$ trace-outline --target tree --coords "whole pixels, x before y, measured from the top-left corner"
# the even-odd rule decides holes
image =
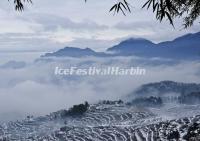
[[[170,23],[170,24],[174,26],[173,22],[175,18],[182,18],[183,20],[183,25],[186,29],[187,28],[193,25],[194,21],[195,21],[199,18],[200,14],[200,0],[147,0],[146,4],[145,2],[142,8],[152,9],[152,12],[155,13],[156,17],[156,19],[160,21],[161,23],[163,20],[164,19],[168,19]],[[132,1],[130,0],[117,0],[117,3],[116,3],[111,7],[110,12],[118,13],[121,12],[125,15],[126,15],[126,12],[131,12],[129,1]],[[14,0],[15,8],[16,10],[21,11],[24,9],[24,3],[27,2],[32,3],[32,0]],[[89,0],[83,0],[86,2]],[[11,0],[7,0],[9,1]]]
[[[183,19],[183,24],[185,28],[192,26],[195,20],[196,21],[198,17],[199,19],[200,13],[200,1],[198,0],[147,0],[146,4],[145,2],[142,8],[146,8],[145,7],[148,9],[152,8],[154,14],[155,12],[156,16],[156,19],[160,21],[161,23],[166,17],[170,22],[170,24],[174,26],[173,21],[174,19],[178,17],[182,17]],[[110,10],[118,13],[120,10],[125,16],[125,11],[127,11],[131,12],[130,9],[130,5],[127,1],[129,0],[122,0],[124,1],[117,2]]]
[[[24,10],[24,4],[25,2],[32,3],[32,0],[13,0],[15,5],[15,10],[20,11]],[[11,0],[7,0],[9,1]]]
[[[83,104],[75,105],[67,111],[67,114],[72,115],[81,115],[85,113],[88,109],[90,105],[89,106],[88,102],[86,102]]]

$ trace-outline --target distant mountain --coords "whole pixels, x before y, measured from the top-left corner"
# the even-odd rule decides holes
[[[0,69],[18,69],[22,68],[26,66],[26,63],[22,61],[17,61],[11,60],[13,61],[8,61],[8,62],[2,65],[0,65]]]
[[[97,52],[93,51],[92,49],[88,48],[83,49],[74,47],[66,47],[64,48],[52,53],[47,53],[43,56],[41,57],[48,57],[52,56],[59,57],[79,57],[92,56],[96,56],[100,57],[102,56],[106,56],[106,54],[105,53]]]
[[[172,94],[172,96],[176,96],[173,94],[176,94],[181,95],[190,93],[195,92],[200,92],[200,84],[192,83],[182,83],[170,81],[160,81],[162,82],[151,83],[145,84],[140,87],[131,94],[130,95],[138,96],[141,97],[158,96],[160,97]]]
[[[89,56],[102,57],[123,56],[129,56],[150,57],[158,57],[162,58],[179,59],[199,59],[200,57],[200,32],[193,34],[188,34],[178,38],[172,41],[161,42],[161,43],[156,44],[148,40],[141,38],[134,38],[128,39],[119,43],[119,44],[107,49],[106,52],[96,52],[89,48],[81,49],[82,48],[70,47],[66,47],[57,51],[52,53],[48,53],[41,57],[48,57],[52,56],[59,57],[82,57]]]
[[[156,44],[152,43],[152,42],[145,39],[129,39],[125,41],[124,41],[117,45],[108,49],[107,48],[107,52],[112,52],[118,55],[123,56],[127,56],[134,55],[144,57],[151,57],[178,58],[182,59],[187,58],[199,58],[200,56],[200,32],[193,34],[188,34],[178,38],[172,41],[163,42]]]
[[[146,57],[147,55],[150,56],[147,54],[151,54],[153,50],[153,46],[154,47],[157,45],[152,42],[148,40],[140,38],[138,39],[130,38],[130,39],[123,41],[119,44],[115,46],[108,49],[107,50],[108,52],[112,52],[118,55],[126,56],[135,55],[139,55],[144,54]]]
[[[171,41],[162,42],[158,44],[159,46],[172,47],[176,48],[181,47],[185,48],[186,47],[194,48],[196,47],[200,47],[200,32],[192,34],[187,34],[181,37],[176,38],[175,40]]]

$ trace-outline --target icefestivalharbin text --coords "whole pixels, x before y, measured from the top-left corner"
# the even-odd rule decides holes
[[[128,75],[134,76],[132,75],[144,75],[146,74],[146,70],[145,68],[135,67],[126,68],[116,67],[107,67],[103,68],[91,67],[86,68],[72,67],[67,68],[55,67],[55,75],[77,75],[84,76],[88,75],[89,76],[100,75],[104,76],[105,75],[117,75],[121,76]]]

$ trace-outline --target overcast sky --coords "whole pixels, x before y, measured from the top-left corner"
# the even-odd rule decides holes
[[[143,3],[141,0],[131,2],[132,13],[126,15],[125,17],[121,14],[113,16],[113,14],[108,11],[115,1],[116,0],[90,0],[86,3],[82,0],[33,0],[33,5],[27,4],[24,12],[18,12],[14,11],[13,3],[6,0],[0,1],[0,50],[8,50],[12,51],[17,50],[30,50],[53,51],[66,46],[75,46],[83,48],[88,47],[98,51],[102,51],[111,46],[127,38],[133,37],[138,38],[146,38],[155,42],[159,42],[173,39],[181,35],[188,33],[199,32],[199,25],[195,25],[187,30],[182,30],[181,19],[176,19],[175,24],[176,30],[167,22],[159,23],[151,12],[141,8]]]

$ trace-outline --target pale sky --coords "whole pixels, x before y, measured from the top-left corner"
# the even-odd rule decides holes
[[[116,0],[90,0],[86,3],[82,0],[33,0],[33,5],[27,4],[24,12],[15,12],[13,3],[6,0],[0,2],[0,50],[3,51],[28,50],[49,51],[57,50],[66,46],[71,46],[84,48],[89,47],[97,51],[102,51],[109,47],[118,43],[123,40],[131,37],[138,38],[145,38],[155,42],[159,42],[173,39],[184,34],[198,32],[200,28],[198,24],[186,30],[181,26],[181,19],[177,19],[175,22],[175,29],[170,25],[168,21],[160,23],[156,20],[154,15],[151,10],[141,9],[144,0],[140,0],[136,1],[130,0],[132,13],[127,13],[127,17],[120,14],[113,16],[113,13],[109,13],[110,8]]]

